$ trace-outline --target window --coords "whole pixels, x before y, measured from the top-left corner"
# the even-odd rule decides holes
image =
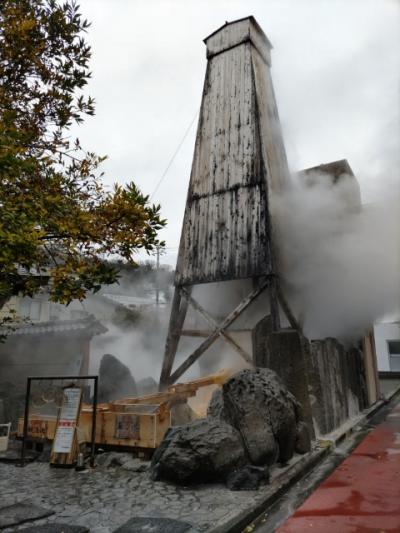
[[[389,354],[392,355],[399,355],[400,357],[400,340],[387,340],[388,344]]]
[[[397,340],[388,340],[387,342],[388,346],[389,358],[390,370],[393,371],[400,371],[400,339],[395,339]]]

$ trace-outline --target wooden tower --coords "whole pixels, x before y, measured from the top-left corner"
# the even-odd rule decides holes
[[[270,72],[270,42],[254,18],[250,16],[224,25],[205,39],[208,59],[193,161],[176,270],[175,289],[160,381],[160,389],[175,382],[211,345],[217,338],[222,337],[247,361],[251,363],[251,356],[232,338],[227,329],[263,291],[269,290],[269,305],[273,329],[277,330],[280,326],[278,300],[292,324],[296,323],[280,293],[272,242],[272,233],[268,203],[269,192],[282,190],[288,183],[289,173]],[[253,290],[219,324],[193,297],[191,292],[193,285],[240,279],[253,279]],[[178,368],[172,369],[189,304],[202,315],[210,327],[209,334]]]

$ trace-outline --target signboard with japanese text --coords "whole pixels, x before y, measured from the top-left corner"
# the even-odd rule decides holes
[[[115,438],[120,439],[125,439],[140,440],[140,425],[139,416],[131,414],[122,414],[116,416],[115,429]]]
[[[52,453],[58,453],[69,454],[72,450],[81,401],[82,392],[81,388],[75,387],[64,388],[63,395],[63,400],[57,423],[56,433],[53,445]]]

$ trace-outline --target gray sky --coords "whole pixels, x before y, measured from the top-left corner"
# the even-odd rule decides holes
[[[93,77],[88,91],[97,101],[96,116],[72,133],[78,134],[85,148],[110,156],[104,167],[106,183],[135,181],[145,194],[152,193],[199,107],[206,65],[204,38],[227,21],[253,14],[272,43],[272,74],[290,168],[296,170],[346,157],[360,182],[364,202],[372,202],[392,187],[399,187],[399,159],[400,3],[395,0],[92,0],[81,0],[81,11],[92,23],[88,36],[93,52],[92,64]],[[162,234],[169,248],[163,262],[174,264],[179,241],[197,124],[196,120],[165,178],[154,196],[153,201],[161,203],[163,216],[168,219],[168,227]]]

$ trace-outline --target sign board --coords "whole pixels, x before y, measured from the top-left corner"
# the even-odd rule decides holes
[[[140,436],[140,424],[138,415],[128,414],[122,414],[116,416],[115,429],[115,438],[120,439],[126,439],[139,440]]]
[[[43,440],[47,438],[48,427],[48,423],[46,420],[34,419],[29,419],[28,424],[28,435],[33,438]]]
[[[52,453],[71,453],[74,441],[75,431],[79,414],[82,392],[81,388],[75,387],[70,387],[63,390],[63,399],[57,424],[56,433],[53,445]]]

